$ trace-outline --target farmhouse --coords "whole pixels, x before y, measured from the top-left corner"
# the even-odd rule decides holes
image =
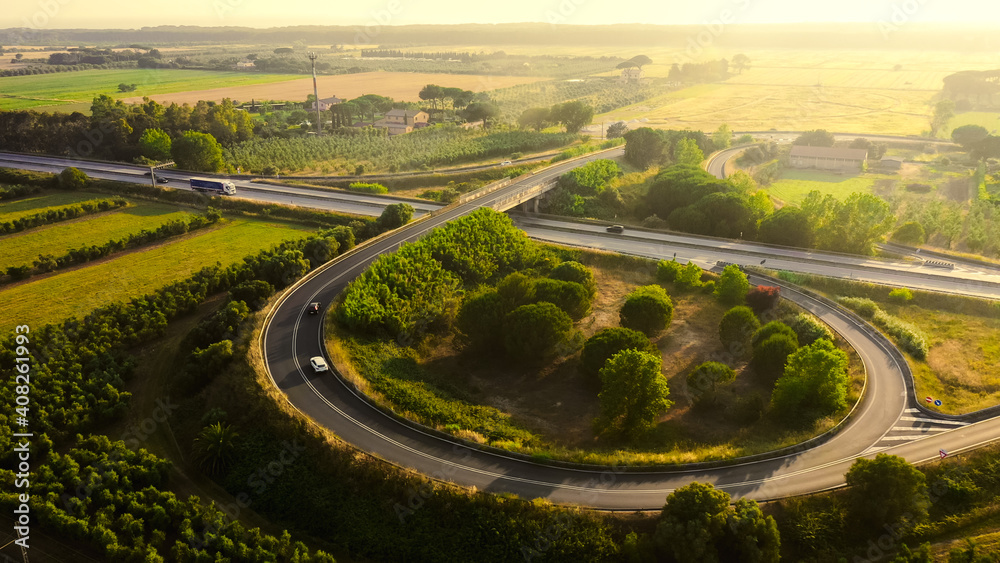
[[[860,170],[867,160],[867,149],[861,149],[803,146],[797,145],[792,147],[790,154],[790,166],[797,168],[811,168],[841,170]]]
[[[394,135],[412,132],[415,129],[428,126],[429,115],[425,112],[420,110],[410,110],[394,109],[386,113],[383,119],[379,120],[372,124],[374,127],[387,129],[390,135]]]
[[[880,168],[883,170],[899,170],[903,167],[904,159],[900,157],[883,157],[880,161]]]
[[[633,67],[623,68],[618,82],[624,83],[639,82],[643,76],[642,68]]]
[[[341,103],[345,101],[335,96],[330,98],[320,99],[319,102],[319,111],[325,111],[329,110],[333,106]],[[314,110],[316,109],[316,101],[312,105],[311,109]]]

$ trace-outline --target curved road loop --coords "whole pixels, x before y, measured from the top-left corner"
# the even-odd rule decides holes
[[[631,471],[624,468],[571,468],[540,464],[463,446],[381,412],[335,375],[313,375],[308,358],[325,353],[322,317],[306,315],[305,306],[313,300],[327,304],[379,255],[416,239],[432,229],[483,206],[504,210],[525,190],[553,179],[584,162],[621,153],[619,148],[550,167],[469,202],[444,208],[429,202],[418,206],[419,220],[355,249],[307,276],[284,294],[270,314],[261,338],[266,364],[273,380],[297,409],[360,449],[438,479],[493,492],[512,492],[527,498],[543,497],[557,503],[608,509],[657,509],[669,492],[692,481],[709,482],[739,498],[771,499],[843,486],[843,475],[855,458],[884,450],[916,463],[936,459],[941,448],[955,454],[1000,438],[1000,417],[970,424],[921,411],[905,384],[903,370],[880,339],[874,338],[854,317],[786,287],[782,293],[821,317],[858,350],[869,376],[865,396],[843,429],[825,442],[808,450],[771,459],[713,468],[680,468],[675,471]],[[994,298],[1000,297],[1000,277],[994,269],[965,264],[952,270],[931,269],[918,262],[878,260],[701,237],[630,229],[623,235],[607,235],[599,225],[518,216],[517,221],[535,239],[652,257],[692,260],[707,268],[722,260],[747,265],[765,262],[768,267]],[[239,182],[237,189],[251,199],[376,216],[391,198]],[[0,165],[55,172],[74,164],[96,177],[142,183],[142,169],[133,166],[26,155],[0,154]],[[183,186],[190,174],[171,170],[157,173],[171,179],[171,187]]]
[[[347,442],[398,465],[408,467],[432,477],[492,492],[512,492],[527,498],[543,497],[560,504],[572,504],[605,509],[649,509],[661,507],[667,493],[692,481],[710,482],[736,497],[767,499],[818,491],[843,485],[843,475],[856,457],[889,450],[915,462],[937,457],[939,448],[955,452],[976,447],[997,438],[1000,420],[995,419],[975,424],[938,420],[917,412],[905,385],[903,371],[883,344],[852,317],[786,287],[783,293],[825,320],[858,351],[869,375],[865,396],[854,415],[841,431],[820,446],[782,457],[715,468],[680,469],[676,471],[629,471],[624,468],[573,468],[545,465],[469,448],[401,422],[370,405],[353,387],[332,374],[315,375],[309,367],[309,357],[325,354],[322,316],[307,316],[305,308],[313,300],[327,304],[381,253],[391,251],[440,225],[483,206],[495,207],[520,191],[581,164],[577,161],[557,166],[468,203],[449,208],[360,248],[307,277],[284,295],[272,311],[262,337],[266,365],[274,382],[300,412],[331,430]],[[700,249],[712,261],[711,246]]]

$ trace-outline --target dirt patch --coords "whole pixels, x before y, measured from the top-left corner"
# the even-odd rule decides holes
[[[540,81],[548,78],[478,75],[447,75],[427,73],[378,72],[318,77],[317,81],[321,98],[332,96],[349,99],[370,93],[390,97],[398,101],[420,101],[418,93],[425,85],[434,83],[471,90],[477,92],[502,88]],[[313,90],[312,78],[302,78],[283,82],[201,90],[154,95],[148,97],[162,104],[177,103],[196,104],[199,100],[220,101],[225,98],[246,102],[252,100],[304,100]],[[124,103],[142,103],[142,97],[123,98]]]

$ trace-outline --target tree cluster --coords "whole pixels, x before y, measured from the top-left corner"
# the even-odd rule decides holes
[[[563,125],[568,133],[576,133],[583,127],[590,124],[594,115],[594,108],[581,101],[575,100],[553,105],[549,108],[541,107],[533,107],[524,110],[518,118],[518,124],[525,128],[534,128],[537,132],[546,127],[557,124]]]

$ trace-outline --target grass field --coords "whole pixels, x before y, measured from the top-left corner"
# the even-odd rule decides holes
[[[83,192],[46,192],[45,195],[34,196],[10,201],[5,203],[0,203],[0,221],[4,222],[44,212],[50,209],[61,208],[76,203],[110,197],[99,194]]]
[[[950,138],[951,132],[954,129],[964,125],[979,125],[985,128],[994,135],[1000,127],[1000,112],[963,112],[956,115],[948,124],[947,131],[943,132],[946,137]]]
[[[890,178],[892,176],[868,174],[847,174],[843,175],[815,170],[786,169],[782,173],[780,178],[765,189],[770,195],[790,204],[800,204],[811,191],[817,190],[824,194],[830,194],[840,200],[844,200],[853,193],[858,192],[872,193],[876,180],[883,178]]]
[[[10,266],[29,265],[40,255],[49,254],[58,257],[72,249],[93,245],[99,245],[145,229],[152,230],[167,222],[187,217],[192,211],[165,204],[143,203],[88,219],[44,226],[20,233],[0,237],[0,270]]]
[[[11,287],[0,292],[0,302],[5,303],[0,313],[0,331],[8,331],[16,324],[39,326],[73,316],[80,316],[102,305],[143,295],[172,282],[183,279],[200,269],[218,262],[227,265],[278,242],[305,235],[305,229],[290,224],[247,220],[231,220],[222,227],[207,232],[195,233],[179,240],[141,252],[133,252],[111,260],[64,272]]]
[[[944,400],[941,411],[952,414],[970,412],[1000,404],[1000,320],[982,317],[971,314],[960,314],[937,311],[919,307],[882,304],[886,311],[920,328],[929,338],[930,348],[926,362],[910,361],[917,385],[918,396],[932,396]]]
[[[260,100],[304,100],[312,91],[312,80],[298,75],[272,74],[242,72],[159,69],[98,70],[0,78],[0,109],[35,109],[39,111],[81,111],[88,114],[93,97],[103,93],[130,103],[141,103],[143,95],[162,103],[195,103],[200,100],[220,101],[228,97],[239,101]],[[318,80],[321,97],[336,95],[342,98],[351,98],[370,93],[392,97],[398,100],[419,101],[418,91],[429,82],[478,91],[489,90],[538,81],[545,78],[478,75],[453,75],[395,72],[372,72],[347,75],[321,76]],[[118,91],[118,83],[138,84],[136,92],[122,93]]]
[[[825,129],[863,133],[919,134],[927,128],[928,103],[935,93],[926,91],[905,91],[827,87],[733,84],[726,82],[700,85],[659,96],[596,116],[595,122],[644,120],[643,125],[660,128],[689,129],[710,131],[725,123],[737,131]]]
[[[295,75],[266,74],[235,72],[164,69],[125,69],[121,70],[93,70],[0,78],[0,109],[21,109],[34,108],[66,110],[58,106],[73,104],[75,108],[82,104],[89,108],[93,98],[101,93],[117,98],[133,98],[141,102],[141,97],[222,87],[235,90],[239,87],[263,83],[284,82],[302,77]],[[120,83],[137,84],[137,91],[123,94],[117,90]],[[293,99],[305,99],[305,93],[296,92]]]

